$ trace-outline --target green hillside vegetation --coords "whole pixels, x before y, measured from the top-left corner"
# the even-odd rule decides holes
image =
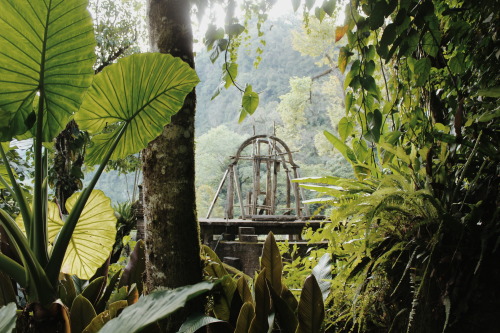
[[[232,155],[243,141],[254,134],[274,134],[284,140],[294,152],[294,157],[300,168],[301,176],[309,176],[331,174],[339,176],[350,176],[352,171],[341,155],[337,153],[323,135],[324,130],[336,132],[335,125],[343,115],[343,99],[341,85],[344,76],[333,69],[324,56],[329,53],[335,62],[338,51],[327,37],[335,27],[331,20],[324,20],[322,24],[312,19],[306,29],[300,19],[291,17],[278,21],[268,21],[263,25],[265,47],[257,36],[242,41],[238,57],[238,76],[236,80],[240,85],[251,84],[254,90],[259,93],[260,103],[255,113],[242,122],[238,123],[241,98],[241,93],[233,86],[211,99],[221,80],[220,75],[224,54],[212,65],[209,52],[203,50],[197,54],[196,69],[201,81],[196,89],[197,97],[196,135],[197,139],[196,160],[198,208],[200,216],[204,216],[207,210]],[[128,201],[133,191],[133,175],[127,175],[114,171],[103,174],[97,187],[107,192],[114,202]],[[259,46],[264,49],[258,68],[254,67],[255,50]],[[214,210],[213,217],[222,214],[222,199]],[[243,173],[242,178],[250,176]]]
[[[294,159],[300,167],[301,176],[309,176],[331,174],[338,176],[351,176],[351,169],[340,154],[335,152],[332,146],[323,135],[324,130],[335,131],[336,123],[342,118],[344,110],[341,83],[344,77],[339,71],[332,70],[333,63],[324,60],[328,58],[335,62],[338,51],[328,38],[328,30],[332,35],[335,28],[332,20],[324,20],[321,24],[312,18],[307,29],[300,20],[293,17],[285,20],[267,22],[264,29],[266,43],[260,64],[254,69],[252,53],[261,42],[256,36],[241,44],[238,59],[238,76],[236,80],[240,86],[249,83],[259,94],[260,99],[259,106],[254,114],[238,124],[241,96],[241,92],[233,86],[211,99],[220,82],[220,77],[213,73],[218,73],[224,59],[223,55],[212,65],[208,53],[202,51],[197,58],[197,70],[201,80],[197,88],[198,107],[196,120],[197,140],[196,158],[197,164],[198,212],[204,215],[214,195],[231,156],[245,139],[255,134],[264,134],[275,135],[284,140],[294,153]],[[221,216],[223,200],[220,200],[211,216]],[[251,170],[240,175],[242,180],[250,177]],[[307,42],[319,46],[311,50]],[[224,191],[220,197],[224,198]]]

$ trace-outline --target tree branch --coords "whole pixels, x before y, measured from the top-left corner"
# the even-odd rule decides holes
[[[100,72],[107,66],[111,64],[122,55],[123,55],[126,50],[131,46],[129,45],[128,45],[118,49],[116,52],[109,56],[107,60],[102,63],[95,71],[95,75],[96,74]]]

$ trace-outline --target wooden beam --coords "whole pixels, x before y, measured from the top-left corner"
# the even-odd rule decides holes
[[[226,218],[231,219],[235,218],[234,217],[234,208],[233,210],[234,202],[234,171],[232,167],[231,166],[228,168],[229,172],[229,179],[227,187],[226,209]]]
[[[234,185],[235,185],[238,198],[241,212],[241,215],[244,220],[245,217],[245,212],[243,198],[242,196],[241,183],[240,184],[238,169],[236,164],[235,164],[230,167],[233,169],[234,177]]]
[[[229,169],[227,169],[224,174],[222,179],[217,190],[213,200],[209,208],[209,210],[206,217],[207,219],[209,218],[215,204],[222,188],[224,184],[226,178],[228,174]]]

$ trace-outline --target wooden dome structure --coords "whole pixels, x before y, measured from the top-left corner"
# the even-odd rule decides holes
[[[292,179],[299,178],[299,167],[293,160],[292,153],[284,141],[274,136],[262,135],[256,135],[243,142],[234,156],[231,156],[231,161],[224,174],[205,218],[209,219],[214,207],[226,183],[226,198],[224,218],[233,220],[235,209],[239,211],[239,218],[245,220],[298,220],[309,216],[308,206],[302,204],[304,197],[303,190]],[[243,181],[240,176],[240,168],[246,164],[246,169],[251,165],[252,172],[251,183]],[[283,202],[278,202],[280,197]]]

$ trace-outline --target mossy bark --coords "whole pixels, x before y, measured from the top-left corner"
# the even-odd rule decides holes
[[[144,179],[143,183],[144,193],[144,213],[146,224],[147,271],[146,286],[148,293],[160,288],[172,288],[196,283],[202,280],[202,272],[200,260],[200,244],[195,202],[194,143],[194,122],[196,102],[196,96],[194,90],[187,97],[182,108],[172,119],[171,123],[165,127],[163,133],[148,145],[142,155]],[[194,68],[193,41],[190,15],[191,1],[179,0],[148,0],[148,11],[151,47],[154,52],[168,53],[181,58]],[[203,310],[203,304],[196,302],[160,325],[160,330],[166,332],[176,332],[187,313],[194,310]]]

